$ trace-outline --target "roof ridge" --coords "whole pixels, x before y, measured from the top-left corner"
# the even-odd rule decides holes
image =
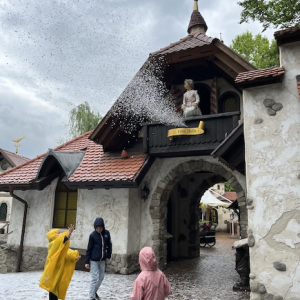
[[[44,153],[39,155],[38,156],[23,163],[5,171],[0,173],[0,177],[9,173],[13,171],[15,171],[19,169],[25,165],[29,164],[41,158],[46,155],[48,151]],[[57,150],[62,148],[62,147],[67,145],[91,133],[91,131],[89,131],[85,133],[57,147],[53,149],[53,151],[57,151]]]
[[[19,157],[24,158],[29,160],[30,158],[20,155],[17,154],[8,150],[1,148],[0,147],[0,151],[8,152],[9,153],[17,157]]]
[[[150,53],[150,56],[154,56],[158,54],[184,42],[189,40],[190,39],[195,38],[202,41],[203,42],[208,42],[206,41],[208,40],[212,40],[210,41],[211,43],[214,42],[216,40],[218,40],[218,38],[214,38],[205,34],[201,33],[191,33],[193,34],[188,34],[186,37],[182,38],[179,40],[173,43],[169,44],[169,45],[158,50],[154,52]],[[205,37],[208,39],[206,40],[204,40],[203,37]]]
[[[89,131],[84,133],[79,136],[72,139],[73,140],[68,141],[61,145],[60,145],[53,149],[53,151],[57,151],[63,147],[64,147],[68,145],[73,142],[82,138],[86,135],[90,135],[93,130],[91,130]]]
[[[157,53],[161,52],[170,48],[184,41],[189,39],[191,37],[195,35],[193,34],[188,34],[186,37],[182,38],[179,40],[173,43],[169,44],[169,45],[158,50],[154,52],[151,52],[150,55],[155,55]]]
[[[249,71],[241,72],[238,74],[247,73],[253,73],[262,71],[267,70],[265,71],[273,69],[279,69],[284,70],[284,67],[280,66],[272,66],[274,67],[270,67],[259,69],[251,70]]]

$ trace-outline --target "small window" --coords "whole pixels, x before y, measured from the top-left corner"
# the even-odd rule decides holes
[[[67,228],[69,224],[76,224],[77,202],[77,190],[71,190],[66,187],[62,182],[59,182],[57,186],[55,198],[55,202],[53,220],[53,228]]]
[[[0,221],[6,221],[7,217],[7,205],[6,203],[2,203],[0,207]]]
[[[7,162],[5,162],[1,165],[1,169],[4,171],[7,170],[10,166]]]
[[[234,92],[230,91],[231,92],[226,92],[220,97],[219,102],[219,112],[222,113],[229,112],[233,112],[240,111],[240,98],[238,94]]]

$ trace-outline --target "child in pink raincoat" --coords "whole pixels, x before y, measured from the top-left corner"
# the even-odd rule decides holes
[[[135,281],[132,293],[130,296],[130,300],[164,300],[167,296],[171,294],[171,286],[168,280],[162,271],[157,267],[157,263],[155,253],[151,247],[144,247],[139,254],[139,261],[142,272],[139,275]]]

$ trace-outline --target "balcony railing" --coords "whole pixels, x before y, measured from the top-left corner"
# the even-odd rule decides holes
[[[183,135],[175,135],[172,140],[168,136],[168,131],[175,128],[173,127],[157,123],[153,124],[145,124],[143,130],[143,143],[144,151],[150,155],[161,157],[166,157],[200,155],[209,155],[226,137],[238,124],[238,121],[240,116],[240,112],[232,112],[228,113],[224,113],[212,115],[207,115],[190,118],[186,118],[185,121],[187,128],[191,128],[190,132],[194,132],[192,128],[198,128],[200,121],[204,122],[204,134],[189,135],[185,135],[185,130],[182,130]]]

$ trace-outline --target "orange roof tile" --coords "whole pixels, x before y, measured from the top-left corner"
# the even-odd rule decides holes
[[[69,182],[88,182],[111,181],[133,181],[145,163],[148,157],[143,151],[142,147],[138,142],[134,148],[126,150],[129,156],[127,159],[121,159],[121,151],[109,152],[110,151],[104,152],[102,146],[88,139],[91,132],[88,132],[52,150],[54,151],[75,151],[86,150],[85,154],[79,166],[69,179]],[[47,153],[46,153],[12,169],[6,171],[0,174],[0,185],[17,184],[26,184],[35,180],[40,165]]]
[[[279,77],[281,77],[285,72],[284,68],[282,67],[271,67],[269,68],[261,69],[250,71],[239,73],[235,80],[235,83],[240,84],[250,83],[253,85],[266,81],[266,79],[273,79]]]

